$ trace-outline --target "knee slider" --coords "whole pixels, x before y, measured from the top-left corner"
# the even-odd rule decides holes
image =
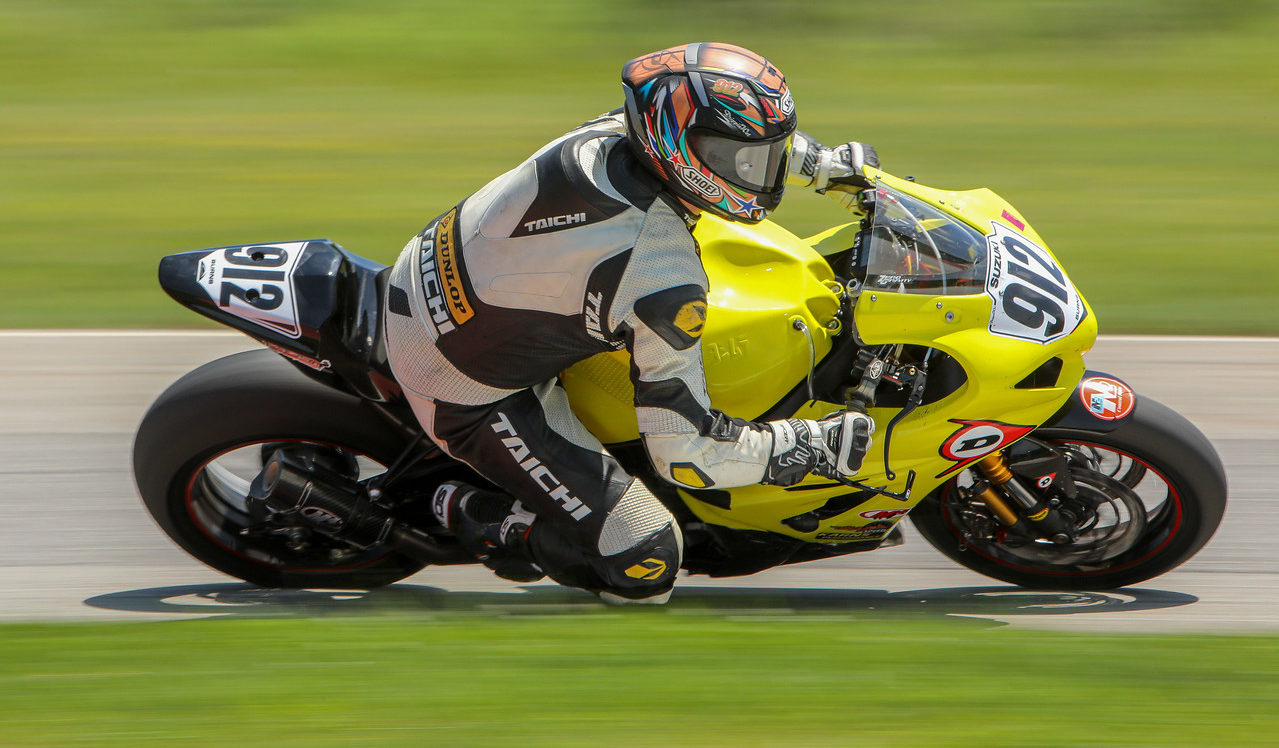
[[[670,592],[682,560],[682,535],[676,523],[672,520],[623,552],[604,557],[590,548],[572,543],[547,522],[536,522],[529,536],[530,548],[533,559],[552,579],[561,584],[598,593],[609,602],[661,602],[657,598]]]
[[[607,515],[602,526],[598,542],[600,574],[607,586],[629,598],[633,595],[621,591],[633,590],[643,596],[670,589],[682,559],[682,538],[675,519],[660,501],[638,480],[634,480]]]
[[[534,523],[529,539],[533,558],[550,577],[559,583],[631,601],[644,601],[670,591],[682,560],[682,535],[674,518],[661,502],[639,481],[635,479],[604,518],[593,547],[571,538],[545,520]]]
[[[682,560],[682,535],[677,524],[673,521],[627,551],[616,555],[601,557],[599,561],[599,572],[607,586],[607,591],[622,598],[633,599],[652,597],[668,591],[672,588]]]

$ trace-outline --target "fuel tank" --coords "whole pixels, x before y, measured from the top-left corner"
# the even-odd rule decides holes
[[[809,376],[810,367],[829,352],[833,335],[839,331],[840,288],[827,261],[800,238],[768,220],[756,225],[733,223],[704,214],[694,233],[709,280],[708,313],[701,344],[708,389],[713,406],[732,416],[753,419],[769,409]],[[600,354],[574,365],[563,373],[562,380],[577,416],[605,445],[638,439],[629,354],[623,351]]]

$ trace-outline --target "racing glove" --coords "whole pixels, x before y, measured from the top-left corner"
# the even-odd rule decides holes
[[[863,170],[865,166],[879,167],[879,160],[875,148],[868,144],[851,141],[823,152],[814,175],[814,190],[822,195],[828,189],[835,191],[855,192],[870,186]]]
[[[847,192],[856,192],[870,185],[863,172],[865,166],[879,167],[879,160],[875,149],[868,144],[852,141],[828,149],[819,142],[802,132],[797,132],[794,140],[790,173],[788,177],[788,184],[810,187],[820,194],[826,194],[827,190]]]
[[[875,427],[874,421],[864,412],[853,408],[836,412],[820,420],[790,419],[768,423],[774,434],[773,450],[761,483],[785,486],[794,485],[810,473],[828,478],[851,477],[860,470],[866,452],[869,448]]]

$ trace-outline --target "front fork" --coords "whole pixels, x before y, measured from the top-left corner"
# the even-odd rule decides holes
[[[1009,468],[1005,456],[999,451],[979,460],[977,466],[985,479],[973,487],[975,496],[980,499],[999,522],[1012,532],[1025,532],[1048,539],[1055,544],[1068,544],[1074,541],[1071,524],[1051,505],[1043,501],[1023,485]],[[1004,499],[1009,496],[1016,505],[1016,510]]]

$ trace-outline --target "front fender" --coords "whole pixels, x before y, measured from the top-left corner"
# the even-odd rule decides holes
[[[1042,427],[1072,428],[1100,432],[1114,431],[1128,421],[1137,408],[1137,396],[1134,389],[1118,378],[1102,372],[1086,370],[1071,396],[1063,405]]]

